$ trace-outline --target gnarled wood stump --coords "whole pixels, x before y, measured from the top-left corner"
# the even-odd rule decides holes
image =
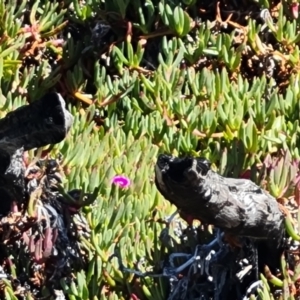
[[[177,158],[166,155],[160,155],[155,168],[155,177],[156,185],[161,194],[181,211],[184,215],[194,219],[198,219],[204,223],[212,224],[230,234],[258,239],[276,239],[280,240],[284,231],[284,216],[279,207],[276,199],[251,181],[244,179],[240,179],[226,178],[211,170],[210,164],[206,159],[189,157],[183,158]]]

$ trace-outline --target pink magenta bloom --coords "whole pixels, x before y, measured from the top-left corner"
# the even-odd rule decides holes
[[[292,3],[290,6],[291,11],[294,19],[297,19],[299,15],[299,3]]]
[[[129,178],[126,177],[121,175],[116,175],[118,176],[114,176],[112,180],[112,183],[121,187],[121,188],[125,188],[129,186],[130,186],[131,183]]]

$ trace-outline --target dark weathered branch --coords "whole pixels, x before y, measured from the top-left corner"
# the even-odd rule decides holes
[[[23,147],[24,151],[44,146],[50,144],[55,144],[61,142],[65,137],[73,122],[73,116],[65,109],[65,102],[59,94],[55,93],[49,93],[40,99],[28,105],[19,108],[7,114],[6,117],[0,120],[0,143],[6,141],[10,143],[16,147],[16,149]]]
[[[244,236],[261,239],[280,239],[283,233],[284,223],[283,225],[284,216],[279,207],[276,199],[255,184],[251,180],[241,179],[225,178],[210,169],[210,164],[206,159],[189,157],[183,158],[176,158],[165,155],[160,155],[155,168],[156,182],[157,187],[163,196],[178,208],[185,215],[191,218],[198,219],[205,223],[214,225],[229,233],[240,236]]]
[[[6,117],[0,120],[0,198],[15,200],[20,200],[24,194],[24,174],[25,170],[23,162],[23,151],[44,146],[50,144],[58,143],[64,139],[73,122],[73,116],[66,110],[64,100],[58,93],[49,93],[42,98],[28,105],[19,108],[7,114]],[[2,200],[2,205],[0,209],[0,213],[7,211]]]

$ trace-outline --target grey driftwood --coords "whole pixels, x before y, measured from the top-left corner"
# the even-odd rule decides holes
[[[161,194],[181,211],[184,215],[201,221],[207,224],[212,224],[230,234],[258,239],[276,239],[280,240],[284,231],[284,216],[279,207],[275,198],[251,181],[246,179],[240,179],[226,178],[211,170],[210,164],[206,159],[190,157],[178,158],[163,154],[159,156],[155,169],[155,177],[156,185]]]
[[[8,113],[4,118],[0,120],[0,190],[1,206],[0,213],[6,212],[12,200],[20,201],[24,194],[24,179],[25,167],[23,161],[23,153],[24,151],[40,147],[50,144],[55,144],[61,142],[65,137],[73,122],[73,116],[65,109],[65,102],[61,95],[53,92],[47,94],[42,98]]]

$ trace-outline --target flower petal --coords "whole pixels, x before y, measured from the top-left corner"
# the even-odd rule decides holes
[[[130,183],[130,179],[125,176],[119,175],[115,176],[114,176],[112,180],[112,183],[119,186],[123,188],[130,186],[131,182]]]

